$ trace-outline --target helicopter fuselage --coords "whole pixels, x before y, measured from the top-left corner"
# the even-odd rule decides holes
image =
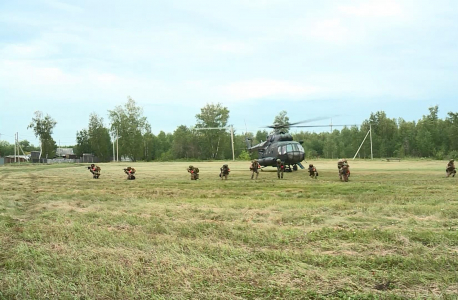
[[[255,146],[250,148],[250,150],[258,150],[259,157],[258,161],[261,166],[276,166],[276,160],[279,159],[286,165],[295,165],[299,163],[304,160],[305,156],[304,149],[301,144],[301,143],[294,141],[290,134],[281,133],[268,136],[266,141]]]

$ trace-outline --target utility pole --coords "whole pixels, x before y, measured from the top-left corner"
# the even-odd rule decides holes
[[[16,132],[14,138],[15,138],[14,153],[14,161],[16,164],[17,160],[17,156],[16,152],[17,142],[16,137],[17,133]]]
[[[117,157],[117,161],[119,161],[119,145],[118,140],[119,138],[118,133],[118,129],[116,135],[117,135],[116,140],[117,147],[116,151],[117,153],[116,152]]]
[[[115,162],[115,142],[114,133],[113,135],[113,143],[112,141],[113,147],[113,162]]]
[[[233,161],[235,161],[234,148],[234,140],[233,129],[233,125],[231,125],[231,139],[232,151]]]
[[[372,138],[372,134],[371,123],[370,126],[370,137],[371,151],[371,158],[373,161],[373,151]]]

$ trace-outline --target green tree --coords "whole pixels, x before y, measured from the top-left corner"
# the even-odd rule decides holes
[[[0,156],[2,157],[10,155],[14,155],[14,144],[10,144],[6,141],[0,141]]]
[[[200,136],[203,137],[201,145],[201,149],[206,158],[217,159],[220,151],[221,142],[226,138],[227,141],[227,134],[226,129],[221,127],[226,127],[229,116],[229,111],[226,106],[225,108],[220,103],[216,104],[207,104],[205,107],[201,108],[201,113],[196,115],[197,123],[195,128],[221,128],[223,129],[201,130]]]
[[[55,152],[57,148],[56,142],[52,138],[53,129],[57,123],[57,122],[48,115],[44,116],[41,111],[36,111],[35,116],[30,123],[27,128],[31,128],[34,130],[35,136],[39,138],[41,146],[41,151],[40,156],[43,156],[51,158],[55,156]]]
[[[273,125],[282,127],[280,128],[276,128],[272,131],[275,133],[279,133],[281,132],[288,133],[289,131],[289,125],[288,127],[289,121],[289,117],[287,117],[287,112],[284,110],[280,112],[274,119]]]
[[[88,130],[84,129],[82,130],[77,132],[76,136],[77,144],[75,148],[75,154],[82,157],[83,153],[93,153],[91,146]]]
[[[119,144],[119,155],[128,157],[134,161],[140,158],[144,157],[144,142],[143,135],[148,133],[150,128],[146,118],[143,115],[143,109],[137,106],[134,100],[129,96],[127,103],[123,106],[118,106],[113,110],[108,111],[111,124],[111,131],[115,136],[117,133],[120,138],[118,142]]]
[[[268,133],[266,130],[258,130],[255,137],[256,137],[256,140],[254,144],[253,142],[253,146],[256,142],[256,144],[266,140],[269,134]]]
[[[89,118],[88,135],[90,147],[92,149],[92,153],[96,156],[102,161],[108,161],[112,154],[112,144],[110,136],[108,129],[104,126],[103,122],[103,118],[94,113],[92,113]]]
[[[181,125],[175,130],[173,134],[172,153],[174,158],[179,159],[183,158],[187,159],[191,157],[191,154],[193,146],[193,138],[194,134],[189,128],[184,125]]]

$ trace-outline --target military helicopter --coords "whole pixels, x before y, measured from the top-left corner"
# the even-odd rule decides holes
[[[292,127],[317,127],[340,126],[347,126],[345,125],[297,125],[306,123],[326,119],[324,118],[316,118],[293,123],[277,124],[266,126],[266,128],[271,128],[278,132],[268,135],[265,141],[251,147],[251,140],[247,138],[247,147],[250,152],[257,151],[259,156],[258,160],[259,164],[263,167],[271,166],[275,167],[277,159],[280,159],[287,167],[287,171],[294,171],[298,170],[298,165],[301,169],[305,169],[301,162],[304,160],[305,156],[304,148],[302,147],[303,141],[294,141],[291,134],[283,132],[282,130]]]

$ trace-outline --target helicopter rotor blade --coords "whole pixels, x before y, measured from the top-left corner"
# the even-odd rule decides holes
[[[327,124],[329,125],[305,125],[291,126],[294,127],[299,128],[316,127],[343,127],[348,126],[346,127],[359,126],[356,124],[345,124],[341,125],[337,124],[338,125],[331,124],[333,125]]]
[[[338,116],[336,115],[329,117],[320,117],[308,119],[297,122],[290,123],[284,124],[275,124],[263,127],[261,128],[269,128],[276,129],[292,127],[298,127],[295,125],[299,124],[310,123],[310,122],[319,121],[327,119]]]

